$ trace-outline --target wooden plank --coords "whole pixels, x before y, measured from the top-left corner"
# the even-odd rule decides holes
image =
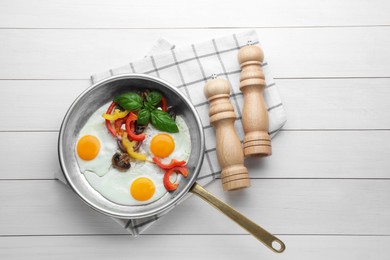
[[[14,105],[16,98],[18,101],[18,110],[29,112],[23,118],[17,117],[11,113],[3,113],[0,116],[0,131],[59,131],[63,119],[68,109],[72,103],[90,84],[89,80],[9,80],[0,80],[0,87],[1,91],[0,100],[0,109],[7,110]]]
[[[390,180],[308,180],[304,179],[294,180],[276,180],[252,180],[252,186],[249,190],[233,193],[223,193],[220,182],[215,182],[209,186],[209,190],[232,205],[265,228],[276,234],[315,234],[390,235],[390,208],[385,206],[389,204],[390,198]],[[37,181],[0,181],[0,196],[2,200],[0,207],[0,235],[48,235],[101,234],[124,234],[122,229],[114,221],[90,209],[67,188],[57,181],[45,180]],[[167,216],[160,220],[147,230],[147,234],[246,234],[243,230],[197,197],[192,197],[182,203]]]
[[[284,128],[287,129],[390,129],[390,117],[387,115],[390,110],[390,79],[337,79],[317,80],[308,79],[306,80],[277,80],[278,87],[287,115],[287,123]]]
[[[390,178],[390,159],[390,131],[305,131],[299,132],[282,131],[273,141],[273,156],[264,159],[254,158],[245,160],[250,172],[250,177],[255,178]],[[0,137],[0,158],[8,158],[0,163],[0,179],[43,179],[54,178],[55,173],[60,172],[57,155],[57,132],[1,132]]]
[[[263,0],[259,1],[247,0],[241,1],[238,6],[236,2],[218,0],[214,1],[201,0],[186,2],[178,0],[164,2],[156,0],[144,2],[140,1],[134,1],[118,0],[113,3],[106,0],[95,1],[91,0],[80,2],[75,0],[69,1],[58,0],[54,1],[46,0],[31,1],[21,0],[9,0],[0,2],[0,27],[42,28],[144,28],[157,27],[161,28],[180,27],[247,27],[304,26],[340,26],[373,25],[390,25],[388,13],[390,9],[388,1],[381,0],[371,1],[367,0],[359,1],[319,1],[306,0],[295,2],[286,0],[278,1]]]
[[[240,30],[205,29],[201,30],[191,29],[187,30],[179,29],[166,30],[162,29],[141,30],[131,29],[116,29],[110,30],[98,29],[56,30],[44,29],[32,30],[10,29],[0,31],[0,41],[3,45],[0,49],[0,68],[0,79],[88,79],[91,74],[126,64],[130,61],[141,57],[159,37],[165,37],[179,46],[237,32]],[[390,77],[390,73],[387,69],[390,65],[390,51],[388,47],[390,40],[390,27],[361,27],[357,28],[271,28],[257,29],[260,39],[272,68],[273,73],[276,78],[329,77]]]
[[[390,79],[280,79],[276,81],[281,97],[286,109],[288,121],[284,128],[288,130],[311,129],[390,129],[390,118],[387,113],[390,109],[390,87]],[[17,96],[18,102],[18,108],[22,111],[29,111],[28,116],[21,118],[16,116],[12,113],[0,113],[0,131],[58,131],[66,111],[76,97],[90,84],[88,80],[0,80],[0,110],[5,111],[11,107]]]
[[[0,158],[2,158],[0,166],[0,179],[53,179],[56,172],[60,172],[60,168],[58,158],[57,146],[58,134],[57,132],[49,132],[45,133],[35,132],[0,132]]]
[[[24,235],[29,234],[43,234],[47,232],[46,230],[52,230],[48,233],[57,234],[96,234],[126,234],[126,231],[110,218],[103,215],[93,210],[87,206],[73,193],[71,189],[58,181],[54,180],[48,180],[44,181],[1,181],[0,186],[4,188],[0,192],[2,200],[0,204],[1,218],[9,222],[1,225],[0,232],[2,235],[7,234]],[[28,212],[36,212],[31,215]],[[14,205],[11,201],[15,202]]]
[[[144,259],[157,259],[162,256],[171,259],[216,259],[220,258],[227,259],[262,259],[307,259],[326,260],[330,259],[359,260],[373,259],[380,260],[387,260],[390,253],[389,245],[390,237],[352,236],[340,237],[318,236],[279,236],[287,245],[286,251],[282,254],[276,254],[267,249],[250,236],[245,235],[239,236],[205,235],[190,236],[186,235],[153,235],[134,238],[126,236],[82,236],[72,237],[65,236],[51,237],[0,237],[0,258],[5,259],[54,259],[68,259],[77,258],[98,260],[103,259],[126,259],[130,257]]]

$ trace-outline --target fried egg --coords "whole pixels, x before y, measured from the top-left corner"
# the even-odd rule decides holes
[[[144,205],[151,203],[160,199],[168,193],[163,184],[164,171],[163,171],[153,163],[145,162],[139,162],[125,172],[121,172],[112,167],[107,174],[101,177],[91,172],[86,171],[84,174],[90,185],[105,198],[113,202],[118,204],[131,206]]]
[[[84,127],[80,131],[75,149],[76,158],[81,172],[89,171],[93,172],[99,176],[106,174],[111,166],[111,160],[117,149],[117,144],[115,138],[112,137],[105,127],[105,121],[103,120],[101,115],[105,112],[106,106],[104,106],[99,109],[89,118]]]
[[[122,205],[131,206],[147,205],[160,199],[165,196],[170,196],[170,193],[164,188],[163,179],[165,171],[154,164],[152,158],[157,157],[164,163],[168,164],[172,159],[188,161],[191,151],[191,140],[189,130],[184,120],[181,116],[176,116],[176,121],[179,131],[178,133],[170,133],[161,131],[155,128],[152,124],[148,124],[144,132],[146,137],[141,146],[138,152],[146,155],[147,161],[132,160],[130,169],[123,171],[118,170],[112,166],[112,157],[118,150],[116,139],[106,130],[105,121],[101,116],[105,111],[108,106],[108,103],[96,111],[89,119],[85,125],[81,130],[75,148],[76,157],[81,171],[90,185],[94,189],[104,197],[114,203]],[[171,182],[179,182],[183,176],[179,174],[172,174],[170,178]]]
[[[146,137],[141,146],[140,151],[147,155],[147,160],[151,161],[153,157],[157,157],[164,163],[169,163],[172,159],[188,161],[191,151],[191,140],[189,130],[184,120],[181,116],[176,116],[176,123],[180,132],[174,133],[170,133],[161,131],[155,128],[152,124],[148,124],[148,125],[144,132]]]

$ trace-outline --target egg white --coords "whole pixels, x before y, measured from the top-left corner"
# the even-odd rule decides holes
[[[153,163],[145,162],[138,162],[127,171],[125,172],[121,172],[114,168],[111,168],[106,175],[100,177],[93,173],[86,171],[84,174],[89,184],[105,198],[113,202],[118,204],[131,206],[144,205],[151,203],[158,200],[168,193],[163,184],[164,171],[163,171]],[[144,201],[138,201],[131,196],[130,189],[131,185],[134,180],[141,177],[145,177],[151,180],[155,186],[155,192],[151,199]]]
[[[95,136],[99,139],[101,147],[99,153],[95,159],[88,161],[81,159],[75,150],[76,157],[81,171],[90,185],[105,198],[115,203],[123,205],[132,206],[146,205],[160,199],[169,193],[165,188],[163,182],[164,171],[152,162],[153,154],[150,149],[150,142],[155,135],[162,133],[166,133],[173,137],[175,144],[175,149],[167,158],[159,159],[164,163],[169,163],[172,159],[188,161],[191,151],[191,140],[189,130],[184,120],[181,116],[176,116],[176,123],[179,129],[179,133],[169,133],[158,130],[150,123],[144,132],[146,137],[141,146],[139,152],[145,154],[147,158],[146,162],[135,160],[131,162],[131,168],[123,173],[112,167],[112,157],[118,150],[116,139],[112,137],[106,128],[105,121],[101,116],[106,110],[109,104],[106,104],[97,110],[89,119],[78,135],[78,139],[85,135],[91,135]],[[141,177],[145,177],[151,180],[155,186],[155,192],[151,199],[144,201],[138,201],[133,198],[130,192],[130,188],[133,181]],[[171,182],[179,182],[183,176],[172,173]]]
[[[111,166],[112,155],[113,156],[117,150],[118,145],[115,139],[111,135],[106,128],[105,121],[101,115],[107,110],[107,104],[98,109],[88,120],[80,132],[77,140],[86,135],[92,135],[98,138],[100,145],[100,149],[98,155],[94,159],[90,160],[84,160],[80,158],[77,152],[77,142],[75,148],[75,152],[78,164],[82,173],[86,171],[90,171],[95,173],[99,176],[102,176],[106,174]]]
[[[152,161],[152,159],[155,155],[152,152],[150,148],[151,141],[155,135],[163,133],[170,135],[174,139],[175,147],[172,153],[168,157],[159,159],[164,163],[170,163],[171,159],[182,160],[187,162],[190,156],[191,150],[191,140],[189,130],[187,125],[184,120],[181,116],[176,116],[176,123],[178,127],[179,131],[178,133],[170,133],[158,130],[152,124],[148,124],[148,125],[144,132],[146,136],[140,148],[141,153],[147,154],[147,160]]]

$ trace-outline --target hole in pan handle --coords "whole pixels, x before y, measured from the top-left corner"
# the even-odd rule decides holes
[[[198,196],[219,210],[228,217],[250,233],[257,239],[273,251],[277,253],[281,253],[286,249],[285,244],[281,240],[274,236],[264,229],[246,217],[230,206],[223,202],[205,189],[201,185],[194,183],[190,190],[190,191]]]

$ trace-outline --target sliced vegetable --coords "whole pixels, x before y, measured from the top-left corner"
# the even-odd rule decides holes
[[[106,127],[111,134],[115,137],[116,137],[117,133],[116,135],[116,130],[113,128],[111,123],[110,120],[105,119],[107,120],[105,120],[106,126]],[[106,114],[111,114],[113,110],[117,105],[117,103],[116,102],[112,102],[108,109],[107,108]]]
[[[150,91],[147,89],[142,91],[139,93],[139,94],[143,100],[146,100],[146,96],[148,95]]]
[[[120,150],[121,151],[125,153],[126,151],[127,153],[126,149],[123,145],[121,139],[118,138],[117,141],[118,146]],[[122,134],[123,136],[123,133]],[[122,139],[122,136],[121,137]]]
[[[105,114],[102,115],[106,120],[106,127],[115,138],[117,135],[121,136],[122,132],[121,127],[123,121],[116,121],[122,118],[126,118],[125,124],[128,135],[131,140],[141,141],[145,139],[145,135],[135,133],[134,128],[134,122],[137,121],[137,125],[147,125],[150,121],[154,127],[159,130],[173,133],[180,132],[175,121],[176,113],[170,111],[169,115],[167,112],[168,108],[166,99],[160,92],[154,91],[149,92],[145,91],[142,94],[144,98],[139,94],[132,92],[125,93],[116,97]],[[113,114],[113,110],[118,103],[121,109],[115,109]],[[115,128],[113,128],[110,121],[115,121]],[[156,107],[160,102],[162,111]],[[131,111],[139,111],[137,116]],[[121,111],[124,107],[127,111]]]
[[[127,117],[126,115],[126,117],[117,119],[117,121],[116,119],[114,123],[115,129],[116,131],[118,136],[122,136],[124,130],[121,128],[123,124],[125,124]]]
[[[127,118],[125,123],[126,129],[126,131],[129,137],[133,140],[137,141],[141,141],[145,139],[145,135],[144,133],[140,134],[135,134],[134,129],[134,121],[138,119],[137,115],[131,112]]]
[[[140,134],[144,132],[147,127],[147,125],[141,125],[138,123],[138,119],[136,122],[135,120],[135,132],[136,134]]]
[[[125,148],[127,152],[132,158],[137,159],[143,161],[147,160],[145,155],[134,151],[134,147],[136,144],[136,142],[134,141],[130,141],[127,136],[127,132],[124,132],[122,136],[122,144]]]
[[[161,105],[162,111],[167,112],[167,102],[165,97],[163,96],[162,95],[161,101],[162,107]]]
[[[130,111],[122,111],[119,109],[115,109],[113,114],[108,114],[106,113],[101,116],[107,120],[114,121],[118,119],[126,117],[129,112]]]
[[[176,119],[176,112],[174,108],[175,107],[169,106],[171,107],[168,107],[166,112],[168,113],[171,118],[175,121]]]
[[[128,92],[117,96],[114,100],[114,102],[118,103],[120,106],[127,110],[131,112],[134,111],[136,111],[142,108],[143,102],[141,97],[139,94],[132,92]]]
[[[141,141],[137,142],[138,143],[134,146],[133,150],[135,151],[138,151],[140,148],[143,142],[144,141]]]
[[[115,153],[113,157],[112,158],[112,166],[120,171],[125,171],[131,168],[130,160],[130,156],[126,153]]]
[[[157,157],[153,157],[153,161],[162,169],[168,170],[169,169],[176,167],[185,165],[187,163],[183,160],[181,161],[175,160],[177,159],[172,159],[170,163],[169,164],[165,164],[160,161]]]
[[[170,177],[172,173],[175,173],[182,174],[184,178],[188,176],[188,170],[186,166],[178,166],[180,167],[175,167],[170,169],[165,172],[163,179],[164,186],[168,191],[172,191],[176,190],[179,185],[178,183],[173,183],[170,181]]]

